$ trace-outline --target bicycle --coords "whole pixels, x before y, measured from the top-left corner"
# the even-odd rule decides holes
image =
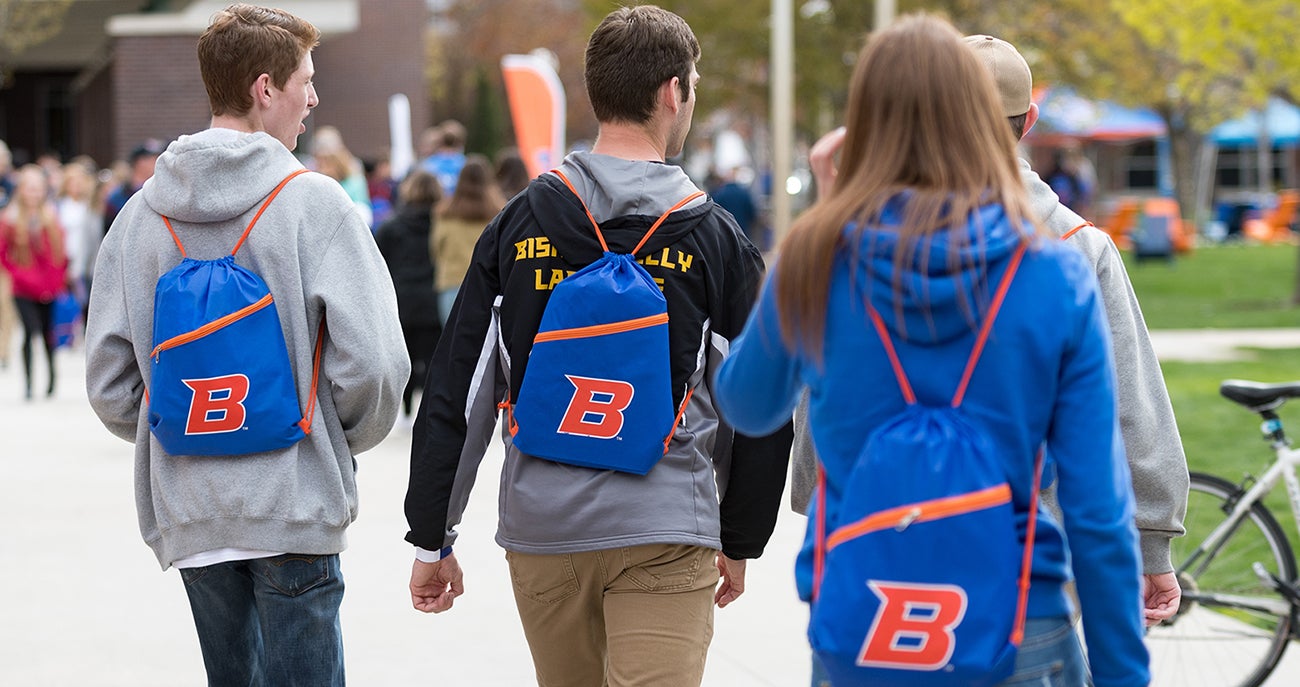
[[[1239,484],[1206,473],[1191,473],[1185,537],[1173,539],[1173,558],[1182,591],[1181,606],[1175,616],[1147,632],[1147,645],[1151,653],[1152,686],[1255,687],[1262,684],[1277,665],[1292,638],[1300,638],[1300,587],[1297,583],[1296,558],[1283,530],[1263,501],[1280,479],[1285,483],[1296,525],[1300,530],[1300,481],[1295,470],[1300,463],[1300,449],[1293,448],[1276,411],[1290,398],[1300,398],[1300,381],[1276,385],[1228,379],[1220,385],[1220,394],[1262,417],[1261,429],[1276,456],[1259,479],[1247,474]]]

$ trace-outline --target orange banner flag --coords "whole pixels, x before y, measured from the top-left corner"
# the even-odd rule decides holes
[[[502,58],[502,70],[518,148],[531,176],[536,176],[557,166],[563,158],[566,117],[564,88],[555,70],[552,57],[545,53],[536,52],[526,55],[507,55]]]

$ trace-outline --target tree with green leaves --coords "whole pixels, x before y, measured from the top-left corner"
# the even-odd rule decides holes
[[[476,70],[475,96],[472,121],[475,126],[467,130],[466,152],[480,153],[492,159],[505,144],[509,134],[500,83],[490,80],[486,66],[479,66]]]
[[[506,130],[503,123],[476,109],[491,106],[482,100],[485,93],[502,94],[501,58],[507,54],[526,54],[538,48],[546,48],[557,56],[559,77],[566,87],[569,140],[595,134],[595,123],[582,90],[582,58],[588,33],[596,24],[588,22],[588,14],[571,0],[453,0],[435,16],[428,71],[433,99],[433,121],[454,118],[464,123],[471,138],[478,136],[477,127],[495,128],[495,134],[483,132],[485,137],[504,137]]]
[[[994,34],[1016,44],[1029,61],[1038,82],[1073,86],[1082,96],[1156,110],[1170,130],[1176,194],[1185,217],[1196,216],[1196,164],[1205,135],[1216,124],[1262,104],[1269,93],[1300,100],[1300,51],[1294,51],[1281,28],[1300,20],[1300,0],[1057,0],[1049,3],[1038,0],[898,0],[899,12],[925,10],[946,14],[963,32]],[[770,34],[770,3],[737,4],[734,0],[659,0],[660,5],[683,16],[694,29],[703,49],[700,118],[713,108],[726,106],[766,120]],[[874,3],[857,0],[804,0],[795,2],[796,128],[809,141],[838,120],[852,65],[874,18]],[[581,0],[581,18],[567,25],[582,28],[572,32],[568,56],[560,55],[565,84],[581,83],[581,45],[598,20],[620,3],[609,0]],[[510,0],[455,3],[465,25],[476,25],[469,17],[498,16],[497,5],[510,5]],[[489,35],[501,36],[504,31],[493,22]],[[584,109],[571,107],[571,120]]]
[[[0,89],[8,85],[12,71],[11,62],[27,50],[52,38],[62,30],[64,18],[72,0],[0,0]]]
[[[1267,95],[1300,83],[1300,60],[1276,27],[1292,25],[1300,15],[1299,0],[1145,0],[1141,3],[1124,0],[1059,0],[1049,3],[1026,0],[986,3],[973,0],[948,0],[944,2],[913,2],[914,6],[942,6],[965,31],[995,34],[1017,45],[1031,63],[1036,81],[1073,86],[1083,96],[1153,109],[1165,120],[1170,137],[1176,195],[1185,218],[1197,217],[1197,164],[1206,135],[1216,124],[1264,104]]]

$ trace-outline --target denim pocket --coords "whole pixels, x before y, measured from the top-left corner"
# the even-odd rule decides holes
[[[178,568],[179,572],[184,584],[190,586],[199,583],[207,574],[209,569],[208,565],[203,567],[189,568]]]
[[[626,569],[625,574],[635,585],[647,591],[678,591],[698,588],[716,583],[716,568],[708,565],[708,570],[715,572],[712,580],[701,579],[700,574],[706,555],[714,553],[711,549],[689,545],[651,545],[647,547],[630,547],[622,550]],[[649,559],[637,560],[648,553],[653,555]]]
[[[558,603],[577,594],[579,587],[571,555],[532,555],[507,551],[506,555],[513,586],[520,596],[537,603],[546,605]]]
[[[278,556],[250,561],[250,565],[255,575],[259,576],[270,587],[280,593],[291,597],[298,596],[330,581],[332,573],[330,563],[333,556],[294,554],[284,554]]]
[[[1002,683],[1000,687],[1082,687],[1082,685],[1067,685],[1064,679],[1064,661],[1055,661],[1047,665],[1039,666],[1035,669],[1020,672],[1012,678]]]
[[[1087,682],[1086,668],[1074,627],[1066,618],[1029,619],[1026,628],[1026,634],[1018,652],[1015,671],[1011,678],[1002,683],[1000,687],[1083,687]]]

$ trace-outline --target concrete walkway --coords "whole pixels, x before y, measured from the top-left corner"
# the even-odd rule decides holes
[[[83,385],[84,363],[78,351],[60,352],[60,383],[56,398],[21,401],[22,373],[17,355],[0,376],[0,453],[5,465],[0,504],[0,686],[183,687],[204,685],[202,663],[180,580],[175,571],[162,572],[137,532],[132,493],[132,447],[105,432],[87,405]],[[499,443],[493,446],[468,509],[457,554],[467,574],[467,592],[450,612],[430,617],[411,610],[406,589],[412,557],[402,511],[411,430],[401,422],[382,446],[358,457],[362,512],[342,558],[348,590],[342,611],[350,683],[361,687],[422,684],[514,687],[533,684],[531,664],[515,612],[505,561],[494,541],[496,485],[501,460]],[[791,562],[803,536],[805,519],[784,509],[765,557],[749,565],[746,596],[718,614],[704,684],[713,687],[806,686],[810,663],[804,635],[807,610],[795,597]],[[1161,354],[1180,357],[1208,346],[1203,337],[1161,335],[1156,340]],[[1294,645],[1269,687],[1300,684],[1300,646]],[[1279,370],[1278,379],[1300,378],[1297,370]],[[1276,345],[1300,347],[1299,332],[1294,337]],[[44,364],[36,376],[43,387]]]
[[[1211,362],[1247,359],[1251,354],[1248,348],[1300,349],[1300,328],[1285,328],[1281,329],[1211,329],[1159,330],[1151,332],[1153,345],[1160,360],[1176,360],[1194,362]],[[1300,369],[1278,370],[1279,378],[1259,381],[1286,381],[1300,378]]]
[[[53,400],[21,401],[22,371],[17,356],[0,375],[0,454],[5,466],[0,494],[0,684],[9,687],[191,687],[205,684],[202,661],[180,577],[173,569],[163,573],[137,531],[132,490],[132,446],[107,433],[88,406],[83,385],[84,363],[78,351],[59,353],[59,391]],[[497,442],[484,462],[456,552],[466,573],[467,591],[449,612],[428,616],[411,609],[407,587],[412,559],[402,508],[409,460],[410,428],[400,423],[379,447],[358,457],[361,515],[349,532],[350,547],[341,557],[347,590],[342,610],[349,684],[361,686],[438,685],[453,687],[517,687],[536,683],[516,612],[503,553],[493,541],[501,451]],[[803,536],[804,518],[786,510],[764,558],[749,565],[746,595],[717,615],[705,683],[713,687],[805,685],[810,666],[804,631],[808,613],[795,596],[791,562]],[[36,375],[42,389],[45,377],[43,362]]]

